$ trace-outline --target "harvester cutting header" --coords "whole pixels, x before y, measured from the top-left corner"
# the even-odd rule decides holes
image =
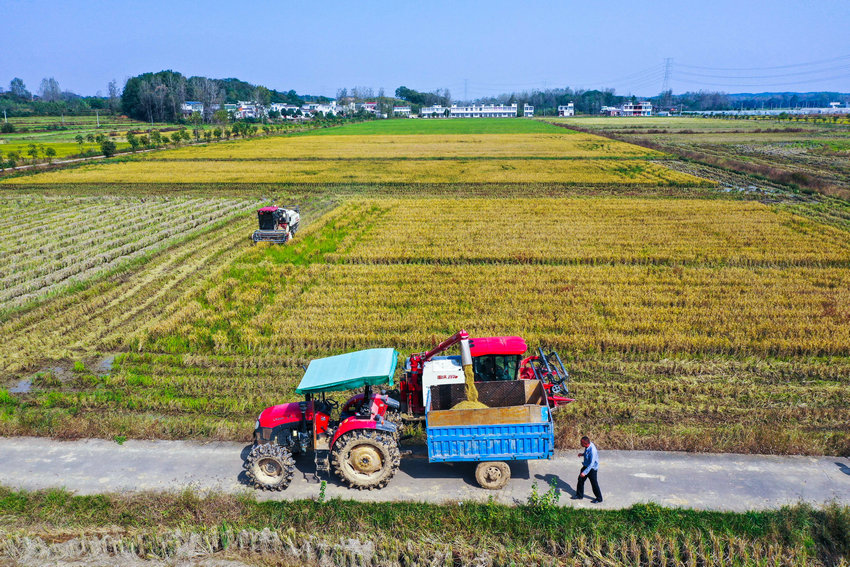
[[[572,402],[567,389],[568,375],[557,352],[525,356],[528,347],[520,336],[472,338],[463,330],[428,351],[408,355],[399,390],[375,392],[373,386],[387,384],[392,387],[399,353],[391,348],[363,350],[311,361],[296,391],[306,399],[264,409],[255,426],[253,448],[245,463],[246,473],[256,487],[278,491],[287,487],[294,473],[293,455],[313,450],[317,473],[333,471],[351,487],[371,489],[385,486],[398,468],[401,455],[398,444],[404,423],[423,422],[425,427],[430,462],[477,462],[475,476],[482,488],[501,489],[510,479],[509,460],[549,459],[554,453],[554,426],[552,412],[559,405]],[[341,406],[325,395],[330,392],[363,389]],[[457,344],[460,356],[440,355]]]
[[[254,232],[252,236],[253,242],[269,242],[283,244],[287,242],[293,238],[298,228],[300,221],[300,210],[298,206],[293,209],[282,208],[273,205],[261,208],[257,212],[259,225],[259,229]]]

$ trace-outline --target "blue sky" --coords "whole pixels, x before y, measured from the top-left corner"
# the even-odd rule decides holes
[[[401,84],[418,90],[449,89],[455,99],[485,96],[511,91],[560,87],[585,88],[614,87],[619,94],[653,95],[661,91],[665,58],[673,58],[670,84],[675,93],[703,89],[737,92],[837,90],[850,93],[850,1],[826,0],[816,2],[716,0],[712,2],[510,2],[506,1],[476,2],[298,2],[68,1],[60,2],[4,0],[0,6],[0,84],[6,89],[12,77],[21,77],[33,92],[43,77],[55,77],[63,88],[83,94],[105,93],[110,79],[124,80],[141,72],[173,69],[189,76],[234,77],[278,89],[333,96],[339,87],[366,86],[391,92]]]

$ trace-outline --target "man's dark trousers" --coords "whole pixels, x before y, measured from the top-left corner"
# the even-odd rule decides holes
[[[595,469],[591,469],[585,477],[579,476],[577,483],[576,496],[583,499],[584,493],[584,485],[586,480],[589,478],[593,492],[596,499],[601,500],[602,496],[597,479],[597,475],[598,471]],[[580,472],[583,470],[583,467]]]

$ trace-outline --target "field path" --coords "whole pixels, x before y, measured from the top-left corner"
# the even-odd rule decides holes
[[[599,477],[605,500],[601,508],[619,508],[650,501],[666,506],[738,511],[773,508],[804,501],[816,505],[831,501],[850,505],[850,459],[838,457],[773,456],[602,450],[600,454],[601,467]],[[122,445],[104,440],[57,441],[44,438],[1,438],[0,443],[0,485],[31,490],[62,487],[80,494],[129,491],[166,491],[186,489],[229,493],[251,490],[243,484],[242,457],[248,447],[242,443],[163,441],[127,441]],[[400,471],[384,490],[358,491],[341,486],[335,477],[328,478],[327,497],[373,501],[425,501],[439,503],[466,500],[486,501],[491,495],[504,504],[526,502],[535,481],[541,494],[553,478],[562,492],[560,504],[592,507],[588,498],[580,502],[571,501],[580,462],[573,452],[558,452],[553,460],[512,464],[512,479],[506,490],[491,492],[476,486],[470,464],[430,464],[420,450],[403,457]],[[282,493],[255,492],[259,499],[296,499],[317,497],[320,485],[311,481],[313,466],[310,457],[297,459],[297,471],[291,486]]]

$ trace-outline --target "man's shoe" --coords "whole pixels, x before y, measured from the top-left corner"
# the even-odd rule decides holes
[[[595,499],[591,500],[591,503],[595,504],[598,503],[602,503],[603,501],[603,499],[598,499],[594,498]]]
[[[580,500],[584,498],[583,495],[575,495],[571,497],[571,500]]]

